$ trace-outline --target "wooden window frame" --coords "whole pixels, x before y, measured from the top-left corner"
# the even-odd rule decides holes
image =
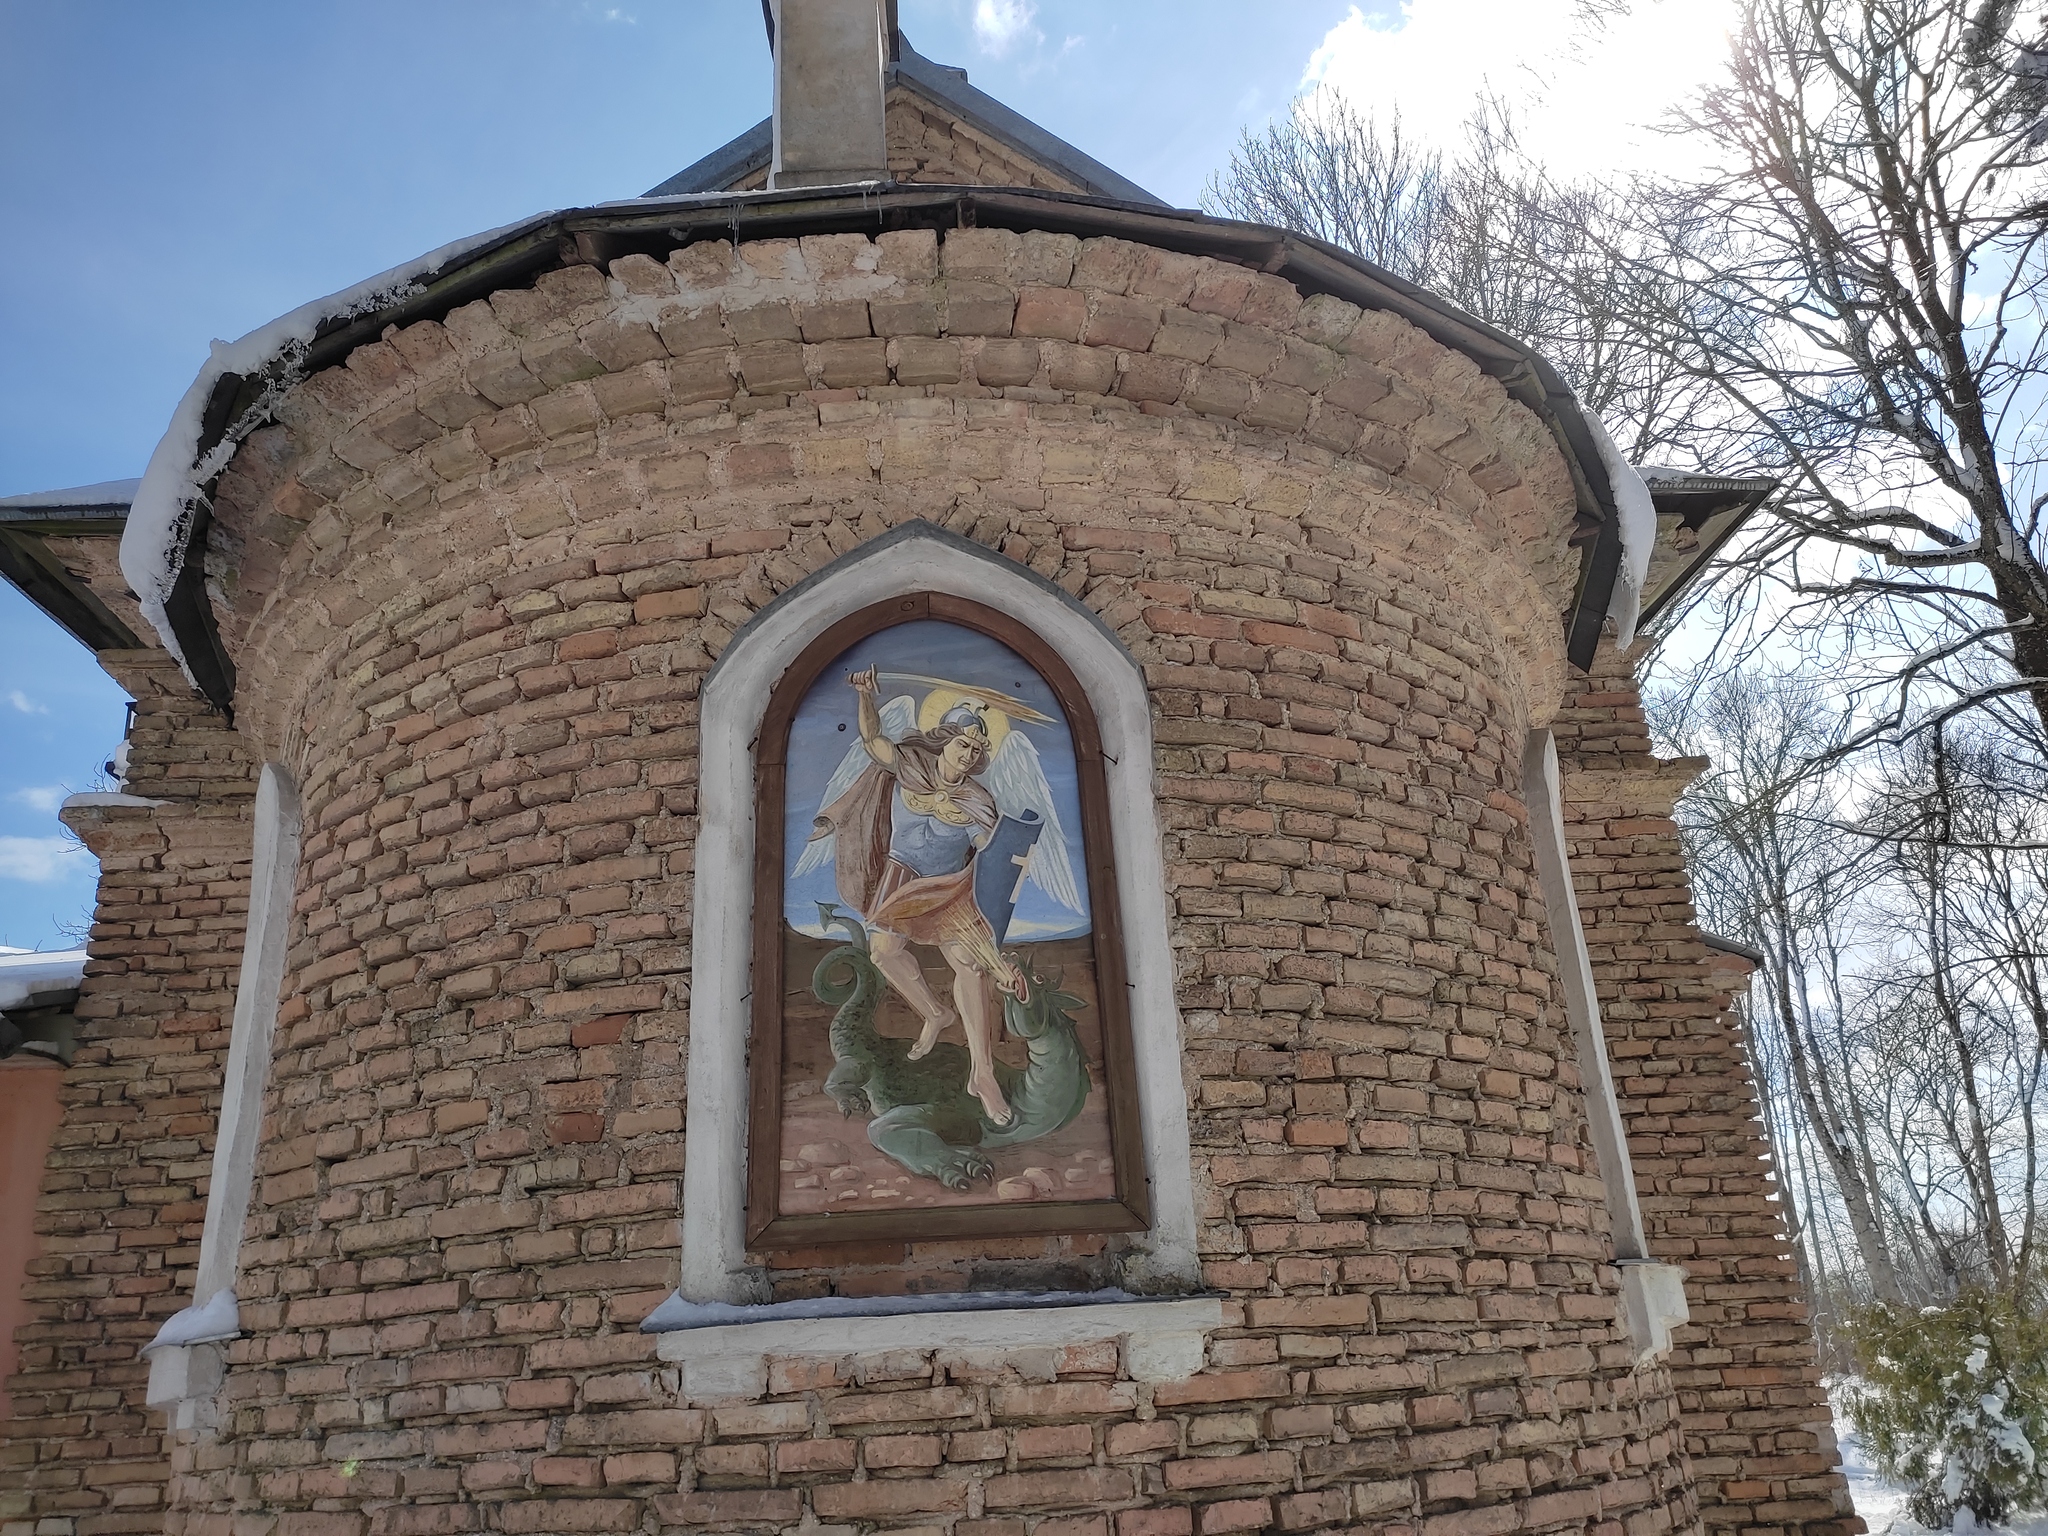
[[[874,603],[829,626],[798,655],[772,689],[757,741],[746,1225],[746,1247],[759,1252],[849,1243],[1147,1231],[1151,1218],[1110,816],[1099,731],[1090,702],[1065,660],[1026,626],[983,604],[939,592],[919,592]],[[1088,887],[1115,1196],[1106,1199],[792,1216],[780,1213],[784,962],[784,849],[787,751],[795,713],[822,672],[851,646],[881,631],[927,618],[976,630],[1017,653],[1051,689],[1067,718],[1075,756]]]

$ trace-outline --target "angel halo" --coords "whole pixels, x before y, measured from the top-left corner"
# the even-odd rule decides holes
[[[772,1087],[756,1073],[756,1132],[775,1131],[750,1157],[752,1226],[803,1231],[811,1241],[928,1206],[934,1215],[1031,1203],[1037,1214],[1018,1230],[1130,1230],[1135,1166],[1117,1155],[1112,1123],[1128,1051],[1120,957],[1096,918],[1114,910],[1098,737],[1085,695],[1045,643],[991,609],[934,595],[865,610],[823,634],[778,684],[762,729],[759,870],[779,876],[772,909],[756,909],[755,1063],[772,1067]],[[865,1120],[867,1147],[848,1145],[854,1117]]]
[[[1048,780],[1041,756],[1027,732],[1013,729],[1013,723],[1063,729],[1063,722],[994,689],[923,675],[876,670],[877,685],[905,683],[924,690],[921,701],[914,692],[896,693],[877,707],[880,735],[892,744],[934,735],[941,726],[984,738],[986,762],[970,776],[984,779],[999,817],[1044,824],[1025,865],[1023,877],[1066,911],[1085,918],[1088,908],[1077,884],[1068,844],[1066,821]],[[825,811],[850,790],[874,760],[865,740],[849,745],[822,792],[809,836],[791,874],[801,876],[834,862],[836,831]],[[975,841],[984,849],[990,827]]]

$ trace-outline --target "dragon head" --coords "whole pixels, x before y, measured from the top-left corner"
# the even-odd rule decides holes
[[[1005,995],[1003,1001],[1005,1027],[1011,1035],[1027,1040],[1035,1039],[1050,1031],[1075,1032],[1074,1016],[1084,1005],[1082,999],[1060,989],[1057,978],[1050,980],[1027,964],[1019,964],[1018,973],[1024,980],[1018,995]]]
[[[836,926],[847,935],[848,941],[865,952],[869,949],[866,927],[855,918],[844,913],[833,903],[817,902],[816,906],[818,911],[821,925],[828,933]]]

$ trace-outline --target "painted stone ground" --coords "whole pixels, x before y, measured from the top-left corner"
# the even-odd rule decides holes
[[[870,1144],[863,1119],[844,1116],[821,1085],[834,1064],[827,1035],[832,1011],[811,993],[811,971],[832,944],[793,933],[789,938],[786,998],[781,1210],[788,1215],[985,1205],[993,1193],[1000,1202],[1114,1198],[1101,1037],[1088,937],[1039,944],[1022,951],[1033,968],[1051,977],[1084,1002],[1078,1021],[1093,1083],[1088,1103],[1076,1120],[1052,1136],[990,1153],[996,1176],[965,1191],[950,1191],[936,1181],[911,1174]],[[911,1041],[919,1033],[916,1018],[902,998],[889,995],[878,1020],[881,1033]],[[950,997],[951,974],[934,955],[926,958],[926,980],[937,996]],[[1026,1060],[1023,1042],[1006,1037],[996,1050],[999,1059],[1021,1068]],[[957,1024],[945,1038],[962,1043]]]

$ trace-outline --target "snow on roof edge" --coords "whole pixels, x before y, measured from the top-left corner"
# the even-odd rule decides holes
[[[208,359],[180,401],[135,488],[120,546],[119,566],[149,622],[194,687],[199,686],[168,619],[167,602],[182,569],[192,518],[206,483],[226,466],[243,437],[268,418],[278,398],[299,379],[293,353],[303,354],[324,323],[373,311],[419,290],[422,281],[469,254],[540,226],[556,216],[552,210],[445,245],[343,290],[305,304],[230,343],[215,339]],[[225,374],[258,375],[281,359],[289,363],[248,412],[202,458],[199,449],[205,409],[217,383]]]
[[[0,510],[21,510],[58,509],[122,505],[131,502],[141,481],[134,479],[124,479],[79,486],[26,493],[0,498]]]
[[[204,1303],[194,1302],[166,1320],[149,1343],[143,1346],[141,1353],[145,1358],[158,1349],[230,1339],[240,1335],[238,1300],[232,1288],[216,1290]]]
[[[1625,460],[1598,415],[1580,402],[1576,402],[1609,479],[1623,548],[1622,562],[1606,611],[1617,623],[1617,648],[1624,648],[1634,641],[1657,528],[1654,502],[1643,475]]]

